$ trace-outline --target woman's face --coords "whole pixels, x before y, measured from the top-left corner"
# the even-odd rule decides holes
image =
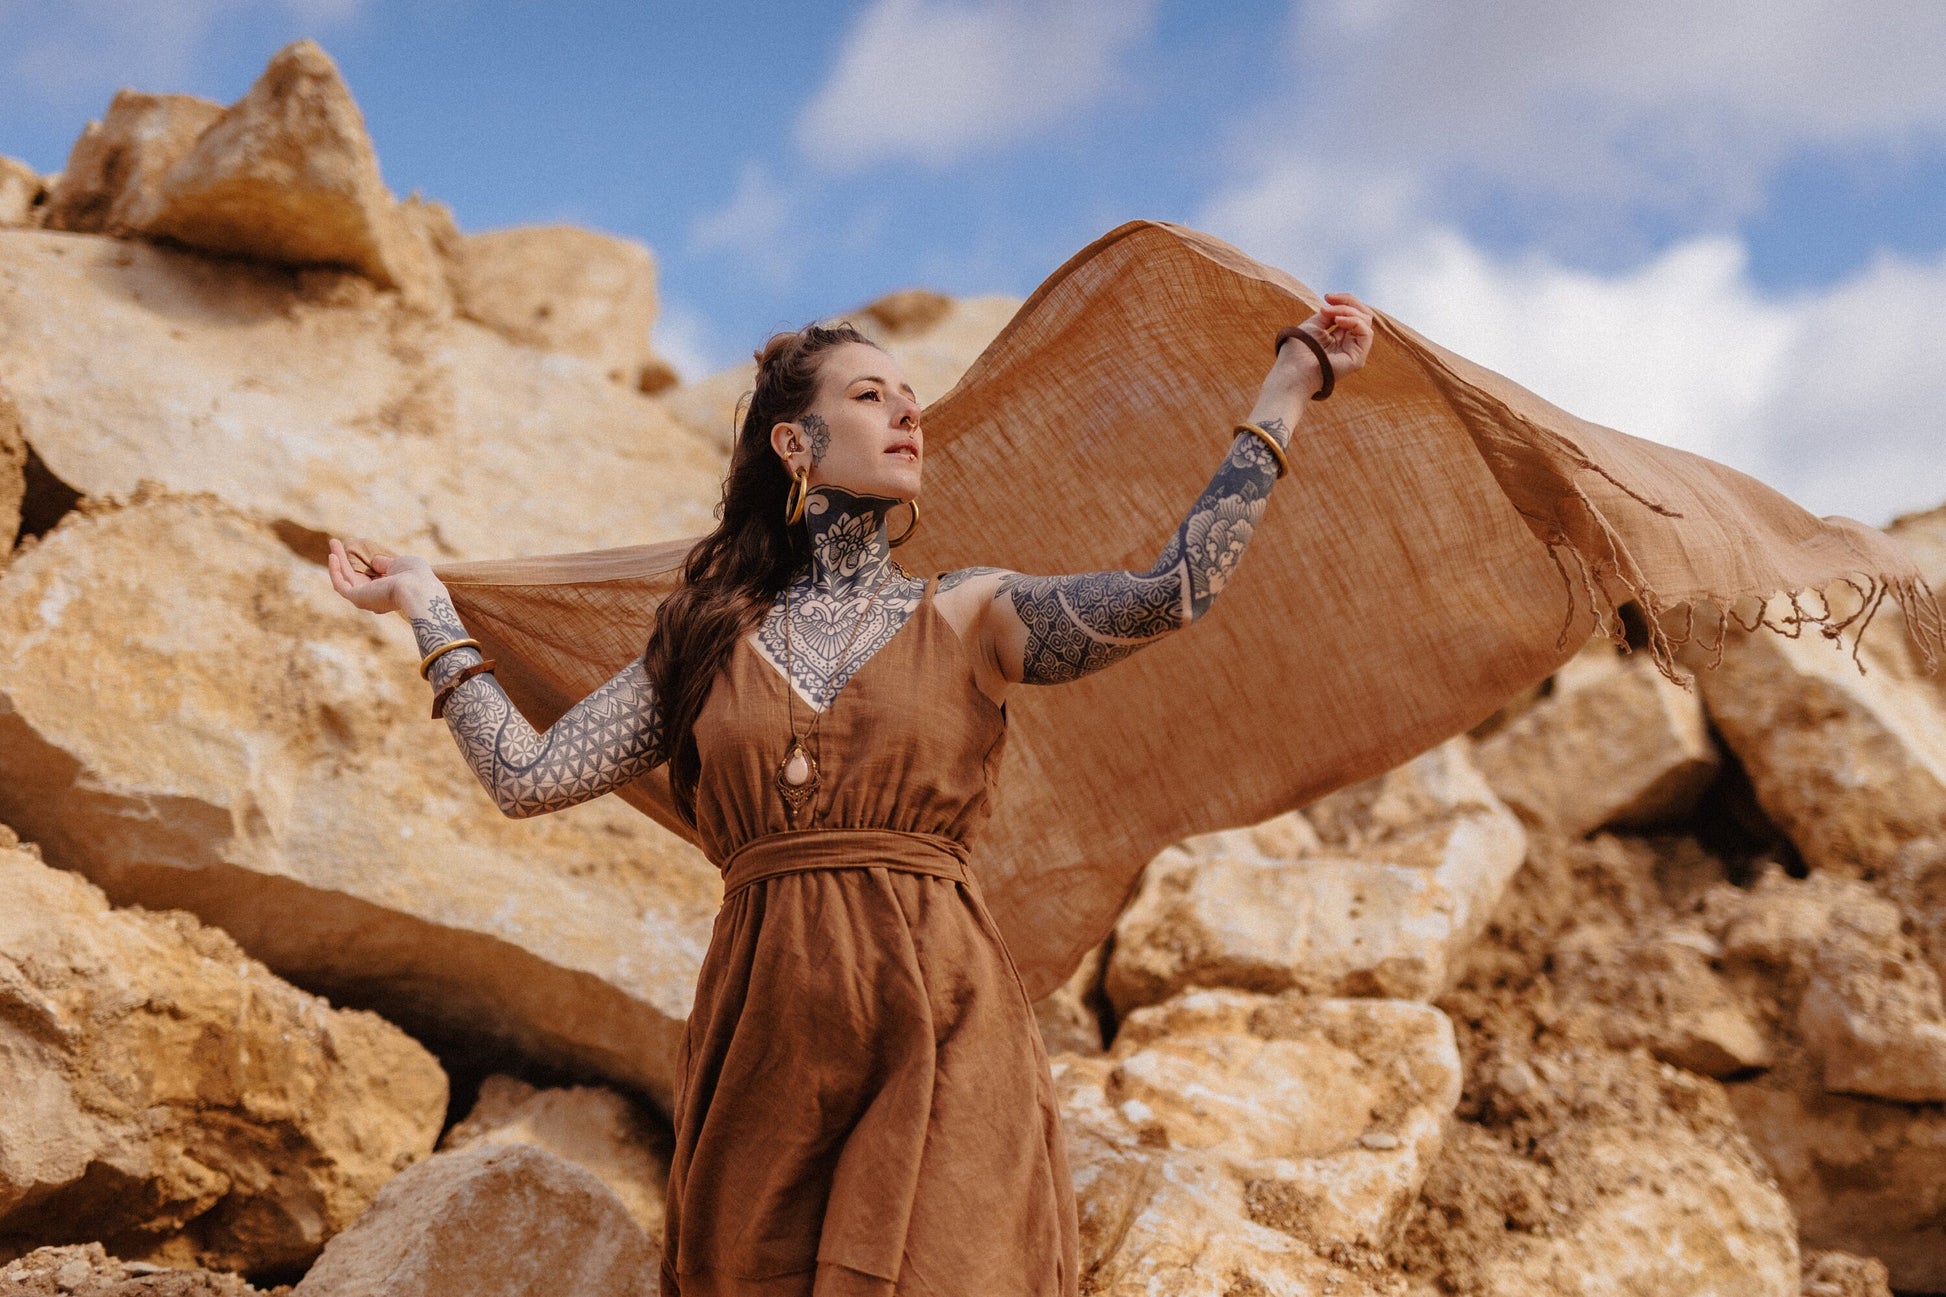
[[[923,448],[919,403],[903,373],[888,353],[867,344],[845,342],[824,353],[812,408],[798,420],[774,426],[771,441],[789,472],[806,467],[812,488],[833,484],[857,495],[909,502],[919,494]]]

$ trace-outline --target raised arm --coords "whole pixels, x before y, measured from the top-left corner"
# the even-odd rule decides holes
[[[995,669],[1008,683],[1051,684],[1071,681],[1115,663],[1202,616],[1230,580],[1254,534],[1278,474],[1278,459],[1258,435],[1239,429],[1224,460],[1147,571],[1102,571],[1038,577],[995,569],[970,569],[949,575],[941,591],[967,586],[965,598],[981,600],[980,641]],[[1299,341],[1287,341],[1280,349],[1248,419],[1286,447],[1308,401],[1323,381],[1313,352]],[[1325,344],[1335,375],[1344,376],[1363,365],[1374,335],[1371,311],[1349,294],[1332,294],[1305,327]]]
[[[631,782],[661,762],[659,713],[649,679],[638,658],[562,715],[546,732],[537,732],[514,707],[491,673],[476,674],[462,681],[447,698],[444,718],[463,755],[500,810],[509,817],[526,818],[576,805]],[[330,541],[333,585],[352,602],[375,611],[400,611],[411,621],[422,657],[442,645],[468,636],[444,587],[420,559],[378,556],[372,578],[359,573],[337,540]],[[482,658],[476,648],[464,647],[444,652],[432,663],[429,680],[436,691]],[[374,590],[388,580],[394,583],[388,590]]]

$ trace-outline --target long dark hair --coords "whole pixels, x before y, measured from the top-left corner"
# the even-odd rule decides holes
[[[693,728],[714,682],[739,637],[750,631],[785,585],[810,561],[809,533],[801,526],[786,526],[785,505],[792,480],[770,443],[774,424],[799,419],[813,404],[823,354],[846,342],[877,345],[849,323],[774,334],[756,354],[757,376],[735,443],[718,510],[719,524],[692,549],[685,562],[681,582],[659,607],[643,660],[660,709],[663,752],[668,755],[670,783],[678,812],[691,827],[695,826],[695,794],[701,766]]]

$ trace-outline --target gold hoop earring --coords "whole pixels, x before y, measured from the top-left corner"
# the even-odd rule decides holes
[[[890,546],[895,548],[906,542],[917,531],[919,524],[919,507],[915,499],[907,502],[911,510],[912,516],[910,525],[897,537],[890,540]]]
[[[786,526],[796,525],[803,517],[810,487],[808,470],[801,467],[794,471],[792,484],[786,500]]]

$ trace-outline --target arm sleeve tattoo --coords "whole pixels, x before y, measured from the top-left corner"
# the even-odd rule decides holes
[[[504,815],[523,819],[584,802],[632,781],[661,762],[659,713],[647,674],[638,658],[562,715],[544,734],[536,731],[515,708],[491,673],[477,674],[460,685],[448,699],[444,717],[463,755]],[[442,595],[432,602],[423,616],[410,619],[422,654],[466,633],[450,600]],[[477,650],[462,647],[443,654],[432,666],[432,684],[438,689],[463,667],[481,660]]]
[[[1147,572],[1110,571],[1057,576],[1030,576],[1008,572],[1001,577],[1000,593],[1008,597],[1027,630],[1022,679],[1025,683],[1046,684],[1068,682],[1106,667],[1202,615],[1232,577],[1264,511],[1278,468],[1268,449],[1254,435],[1237,435],[1226,458],[1151,568]],[[1288,443],[1290,429],[1279,419],[1262,424],[1282,445]]]

